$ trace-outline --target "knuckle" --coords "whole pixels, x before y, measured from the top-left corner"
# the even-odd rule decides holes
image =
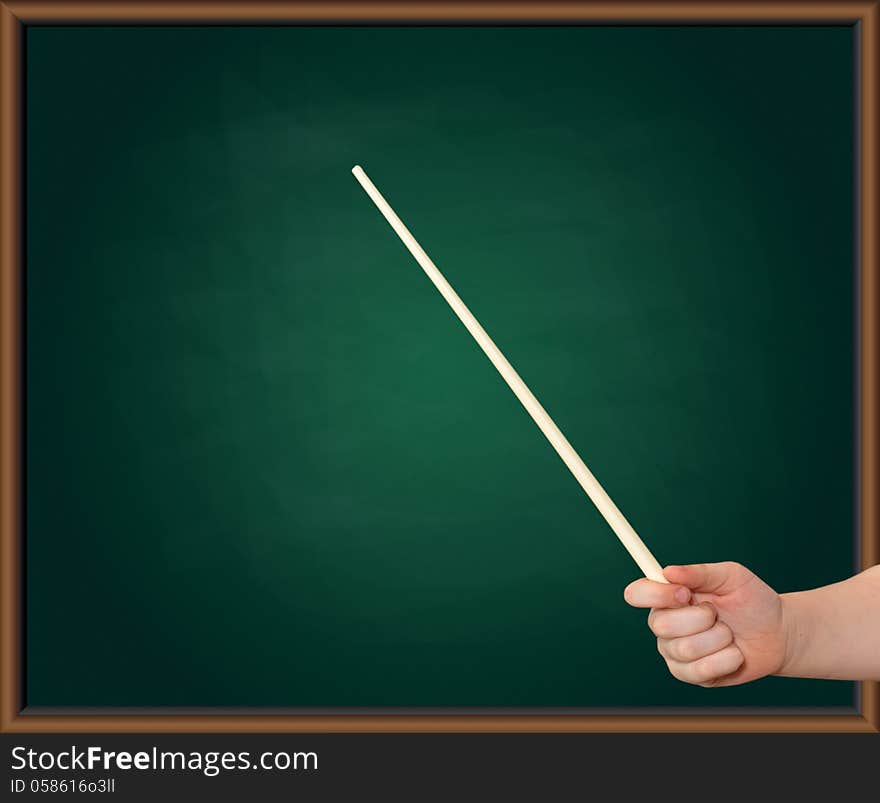
[[[652,611],[648,618],[648,625],[652,632],[659,637],[663,637],[663,616],[655,610]]]
[[[693,639],[687,638],[685,639],[679,640],[676,650],[680,660],[684,662],[690,662],[694,660],[698,657],[698,652],[696,644]]]
[[[671,634],[671,627],[666,617],[657,616],[655,619],[654,623],[651,628],[655,635],[661,638],[668,638]]]
[[[694,676],[692,670],[689,666],[687,668],[679,666],[673,674],[676,679],[684,683],[691,684],[695,684],[699,682]]]
[[[705,683],[715,679],[716,675],[711,661],[703,660],[693,664],[693,674],[696,682],[701,683]]]
[[[705,629],[709,629],[714,624],[717,619],[717,608],[709,602],[704,602],[700,605],[705,620],[707,624]]]

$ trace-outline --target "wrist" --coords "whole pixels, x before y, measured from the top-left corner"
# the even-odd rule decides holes
[[[780,594],[781,610],[781,626],[782,656],[780,666],[773,674],[781,676],[798,676],[796,668],[807,640],[807,635],[805,631],[805,620],[802,610],[802,592]]]

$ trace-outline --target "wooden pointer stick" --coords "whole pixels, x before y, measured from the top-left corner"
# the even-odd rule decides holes
[[[514,369],[365,173],[360,166],[354,166],[352,173],[443,297],[501,375],[617,536],[645,576],[654,581],[667,582],[657,561],[641,539]]]

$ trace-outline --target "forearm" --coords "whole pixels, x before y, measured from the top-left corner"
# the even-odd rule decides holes
[[[784,625],[786,632],[786,657],[779,674],[785,676],[853,680],[880,680],[880,566],[876,566],[845,581],[813,590],[782,595]]]

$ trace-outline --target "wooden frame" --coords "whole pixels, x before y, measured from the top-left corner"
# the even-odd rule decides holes
[[[878,204],[880,160],[878,152],[878,49],[880,45],[880,1],[868,2],[710,2],[475,2],[308,2],[143,2],[0,0],[0,320],[0,647],[0,732],[304,732],[880,732],[880,682],[860,683],[858,709],[851,713],[717,714],[604,714],[364,713],[314,714],[201,712],[197,713],[40,713],[23,710],[21,667],[21,496],[20,463],[21,382],[22,172],[22,36],[29,24],[152,23],[180,24],[265,23],[513,23],[776,23],[849,24],[858,27],[857,87],[858,221],[856,251],[859,289],[859,475],[860,563],[865,568],[880,562],[880,531],[876,493],[878,482],[878,372],[880,308],[878,304]]]

